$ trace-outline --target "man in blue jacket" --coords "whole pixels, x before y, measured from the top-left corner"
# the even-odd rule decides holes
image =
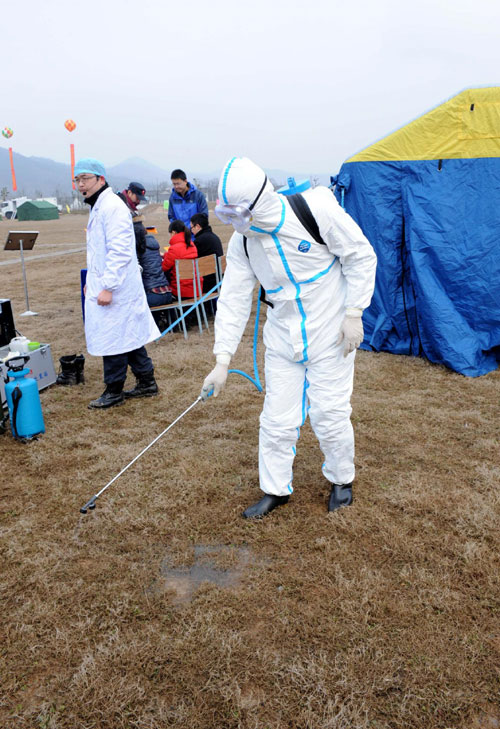
[[[188,181],[184,171],[180,169],[174,169],[171,174],[171,180],[173,189],[169,201],[168,217],[170,221],[177,220],[182,220],[186,226],[189,230],[191,217],[197,213],[202,213],[208,216],[208,206],[204,195],[194,184]]]

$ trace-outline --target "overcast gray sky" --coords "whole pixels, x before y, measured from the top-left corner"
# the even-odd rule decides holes
[[[336,172],[344,159],[466,88],[500,84],[499,57],[500,2],[494,0],[246,0],[105,0],[76,3],[65,0],[2,2],[0,34],[1,81],[0,88],[0,127],[11,126],[15,134],[9,142],[0,136],[2,147],[11,144],[15,152],[69,162],[69,143],[75,142],[77,157],[96,156],[109,166],[136,155],[167,169],[179,166],[191,172],[216,172],[232,155],[246,155],[265,167],[312,173]],[[78,124],[72,135],[62,126],[68,117]]]

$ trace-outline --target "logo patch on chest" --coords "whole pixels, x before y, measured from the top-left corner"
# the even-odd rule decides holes
[[[298,247],[298,251],[301,252],[306,253],[310,250],[311,246],[311,243],[307,241],[303,240],[299,243]]]

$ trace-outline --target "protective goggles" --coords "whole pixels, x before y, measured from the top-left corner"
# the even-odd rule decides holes
[[[244,202],[240,204],[217,204],[214,210],[215,214],[222,223],[234,225],[233,226],[238,233],[245,233],[250,228],[252,217],[251,211],[249,207],[250,203]]]
[[[214,210],[216,216],[225,224],[231,224],[238,233],[243,234],[248,231],[251,225],[252,217],[252,212],[266,185],[267,181],[267,175],[266,175],[262,186],[259,192],[253,202],[244,201],[237,204],[221,203],[217,205]]]

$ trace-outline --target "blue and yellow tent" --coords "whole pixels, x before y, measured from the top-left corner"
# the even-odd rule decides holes
[[[468,376],[479,376],[497,368],[500,357],[500,86],[465,90],[441,105],[347,160],[339,172],[335,194],[362,229],[376,250],[378,261],[376,287],[371,305],[364,314],[365,336],[362,348],[399,354],[420,355]]]

